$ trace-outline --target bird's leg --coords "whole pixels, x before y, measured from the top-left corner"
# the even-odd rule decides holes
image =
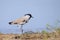
[[[21,31],[23,35],[23,28],[22,30],[23,25],[21,25]]]

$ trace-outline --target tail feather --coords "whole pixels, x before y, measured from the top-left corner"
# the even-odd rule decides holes
[[[12,22],[9,22],[9,24],[12,24]]]

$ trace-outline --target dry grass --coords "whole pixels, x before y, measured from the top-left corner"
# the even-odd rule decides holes
[[[57,30],[56,32],[52,32],[50,33],[46,32],[36,33],[32,33],[28,34],[30,33],[18,34],[0,34],[0,40],[60,40],[60,31]]]

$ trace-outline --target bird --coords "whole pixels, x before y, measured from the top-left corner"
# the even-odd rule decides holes
[[[32,18],[34,17],[30,14],[26,14],[22,17],[17,19],[10,22],[8,23],[11,25],[21,25],[21,31],[23,34],[23,29],[22,28],[24,24],[28,23],[28,21]]]

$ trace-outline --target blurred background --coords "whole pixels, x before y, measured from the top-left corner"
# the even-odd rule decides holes
[[[23,14],[31,13],[34,18],[31,19],[28,23],[24,25],[23,30],[24,28],[24,32],[29,31],[36,31],[34,32],[39,31],[46,30],[46,24],[52,25],[54,28],[56,25],[60,26],[60,24],[58,24],[60,21],[60,0],[0,0],[0,32],[5,33],[20,33],[20,28],[15,25],[9,25],[8,22],[9,22],[16,19],[21,17],[25,15]]]

